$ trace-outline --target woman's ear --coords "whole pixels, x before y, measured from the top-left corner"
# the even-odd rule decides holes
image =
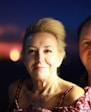
[[[58,68],[62,63],[63,61],[63,58],[61,57],[58,62],[57,65]]]
[[[65,52],[64,52],[59,56],[59,60],[57,64],[57,67],[59,67],[62,63],[65,57]]]

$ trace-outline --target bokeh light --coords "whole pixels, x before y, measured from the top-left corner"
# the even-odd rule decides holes
[[[19,60],[20,58],[20,54],[19,50],[15,49],[12,49],[10,52],[10,59],[15,62]]]

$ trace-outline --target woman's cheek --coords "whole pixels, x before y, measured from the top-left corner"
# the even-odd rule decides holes
[[[52,63],[56,63],[57,59],[58,58],[54,56],[50,56],[52,57],[49,57],[49,61]]]
[[[80,57],[83,62],[86,57],[86,51],[85,50],[81,50],[80,53]]]

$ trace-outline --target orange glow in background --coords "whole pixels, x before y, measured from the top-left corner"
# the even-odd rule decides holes
[[[21,43],[16,43],[12,42],[14,43],[4,42],[0,42],[0,60],[3,59],[11,59],[13,61],[18,61],[20,59],[21,49],[22,48]]]
[[[18,61],[20,58],[20,52],[16,49],[12,49],[10,52],[10,59],[13,61]]]

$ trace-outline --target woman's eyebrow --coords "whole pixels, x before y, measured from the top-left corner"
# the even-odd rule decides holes
[[[48,48],[50,47],[51,48],[54,46],[48,45],[43,47]]]

